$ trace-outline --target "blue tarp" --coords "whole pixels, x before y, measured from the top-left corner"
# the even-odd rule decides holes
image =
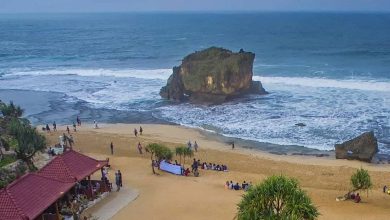
[[[167,163],[164,159],[163,161],[160,162],[160,170],[166,171],[177,175],[181,175],[181,166],[176,165]]]

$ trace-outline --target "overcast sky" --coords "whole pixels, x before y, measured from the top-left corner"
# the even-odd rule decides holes
[[[126,11],[385,11],[390,12],[390,0],[0,0],[0,13],[31,12],[112,12],[117,11],[121,12]]]

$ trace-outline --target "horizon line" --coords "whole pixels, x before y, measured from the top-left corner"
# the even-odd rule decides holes
[[[259,13],[345,13],[354,14],[352,13],[361,14],[372,14],[376,13],[385,14],[390,13],[390,10],[132,10],[126,11],[115,10],[111,11],[24,11],[4,12],[0,11],[0,15],[3,14],[90,14],[119,13],[117,14],[124,13],[143,13],[148,14],[146,13],[179,14],[203,14],[201,13],[208,14],[233,14],[244,13],[248,14]]]

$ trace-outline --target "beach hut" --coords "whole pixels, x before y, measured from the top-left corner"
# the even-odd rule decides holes
[[[82,181],[87,181],[89,188],[88,193],[89,198],[93,198],[93,183],[90,177],[96,171],[107,165],[107,161],[100,161],[72,150],[70,150],[61,155],[57,156],[50,162],[37,172],[33,173],[29,173],[16,180],[4,188],[0,190],[0,219],[14,220],[45,219],[60,219],[58,201],[63,198],[65,194],[71,191]],[[44,213],[50,207],[54,207],[55,213],[50,214]],[[106,191],[108,187],[102,189]]]

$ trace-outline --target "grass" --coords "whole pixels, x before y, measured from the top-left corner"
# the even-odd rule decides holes
[[[0,167],[3,167],[7,165],[16,161],[16,158],[12,155],[4,155],[3,159],[0,160]]]

